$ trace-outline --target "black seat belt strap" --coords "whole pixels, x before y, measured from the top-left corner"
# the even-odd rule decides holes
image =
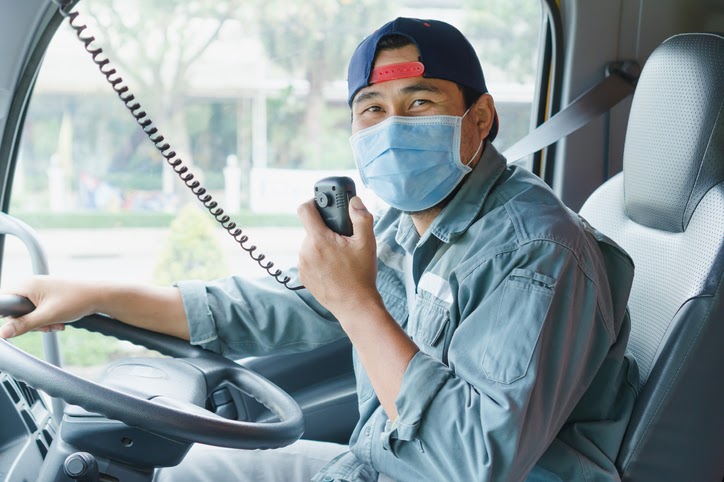
[[[606,69],[606,77],[534,130],[506,150],[503,154],[510,163],[534,153],[554,143],[582,127],[595,118],[608,111],[625,98],[633,93],[640,71],[638,63],[634,61],[611,62]]]

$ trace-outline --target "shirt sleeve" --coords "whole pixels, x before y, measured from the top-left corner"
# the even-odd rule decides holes
[[[456,286],[457,300],[450,313],[451,322],[458,325],[450,340],[447,364],[420,351],[408,365],[396,403],[399,418],[382,435],[383,457],[391,457],[421,473],[434,474],[433,480],[523,480],[554,438],[597,372],[613,341],[608,321],[603,319],[597,306],[598,290],[595,282],[581,269],[572,253],[556,244],[544,242],[527,246],[525,250],[502,255],[461,278]],[[492,287],[490,282],[491,268],[503,274]]]
[[[191,343],[219,353],[230,358],[236,358],[274,353],[286,353],[310,350],[346,336],[340,325],[329,312],[323,307],[305,290],[291,291],[272,279],[250,280],[234,276],[209,282],[193,281],[183,281],[178,283],[188,321]]]

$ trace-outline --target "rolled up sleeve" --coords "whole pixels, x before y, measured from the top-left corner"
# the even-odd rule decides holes
[[[181,281],[176,284],[181,293],[184,307],[189,323],[190,344],[199,345],[207,349],[218,352],[220,351],[218,344],[218,334],[212,313],[210,311],[206,295],[206,289],[204,283],[197,281]]]
[[[310,350],[346,336],[336,319],[305,290],[293,291],[287,289],[272,279],[249,280],[238,277],[229,277],[209,282],[185,281],[178,283],[187,317],[191,343],[198,345],[231,358],[263,355],[273,352],[277,354]]]
[[[399,395],[395,403],[398,411],[398,417],[393,426],[396,431],[395,435],[397,439],[409,441],[415,439],[422,418],[431,402],[453,373],[448,367],[421,351],[418,351],[411,360],[404,375]]]

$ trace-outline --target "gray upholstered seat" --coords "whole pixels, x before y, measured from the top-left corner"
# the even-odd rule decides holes
[[[639,482],[686,481],[721,481],[724,476],[724,207],[724,36],[716,34],[700,33],[675,35],[656,49],[645,65],[633,99],[626,138],[623,171],[600,187],[585,204],[580,213],[594,226],[611,237],[629,252],[637,266],[629,306],[632,322],[629,349],[639,364],[641,375],[638,398],[617,463],[623,480]]]

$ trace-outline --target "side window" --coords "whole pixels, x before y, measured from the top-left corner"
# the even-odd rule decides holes
[[[495,144],[502,151],[529,131],[542,21],[540,0],[457,1],[453,2],[363,0],[238,2],[231,0],[208,2],[155,2],[98,0],[78,3],[77,10],[140,103],[193,174],[243,229],[254,245],[281,269],[294,265],[303,233],[295,213],[298,204],[312,195],[313,182],[330,174],[357,177],[349,144],[349,110],[346,104],[346,63],[357,43],[387,20],[400,16],[444,19],[468,35],[480,56],[490,91],[496,101],[501,127]],[[22,148],[15,175],[10,213],[34,227],[47,249],[51,274],[86,279],[109,279],[168,285],[179,279],[207,279],[235,274],[250,277],[267,276],[203,208],[148,140],[92,62],[70,27],[64,22],[50,44],[35,87],[22,138]],[[109,340],[89,342],[90,334],[70,330],[61,337],[65,363],[80,370],[119,355],[132,348]],[[30,273],[30,264],[20,245],[9,239],[3,263],[7,284]],[[26,348],[39,354],[37,336],[17,339]],[[357,183],[359,193],[374,205],[373,195]]]

